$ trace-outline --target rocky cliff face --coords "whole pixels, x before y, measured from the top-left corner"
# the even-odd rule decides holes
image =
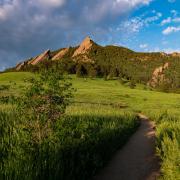
[[[85,54],[90,50],[93,45],[93,41],[89,38],[91,37],[86,37],[80,45],[79,48],[77,48],[72,57],[76,57],[76,56]]]
[[[21,69],[25,64],[25,62],[17,64],[15,68],[17,71],[21,70]]]
[[[153,73],[152,78],[148,83],[148,85],[152,87],[157,87],[155,86],[162,84],[165,80],[166,82],[165,74],[165,70],[169,68],[169,63],[165,63],[164,65],[155,69]]]
[[[17,65],[15,68],[17,72],[18,71],[22,69],[22,67],[28,64],[29,65],[36,65],[41,62],[45,60],[50,59],[50,50],[48,50],[44,52],[38,56],[34,58],[32,58],[28,60],[18,64]]]
[[[54,61],[55,60],[60,60],[62,58],[68,53],[69,49],[70,48],[65,48],[63,49],[54,56],[53,56],[52,60]]]
[[[48,50],[46,51],[35,58],[31,61],[30,60],[30,64],[35,65],[45,60],[50,58],[50,50]]]
[[[29,65],[36,65],[41,62],[42,62],[47,59],[54,61],[62,59],[65,55],[69,52],[70,48],[64,48],[51,57],[51,52],[52,51],[48,50],[41,54],[36,57],[18,64],[15,69],[18,71],[21,70],[22,67],[28,64]],[[86,37],[82,42],[76,49],[71,57],[74,61],[91,62],[92,60],[88,57],[88,53],[91,49],[94,43],[90,38],[91,37]]]

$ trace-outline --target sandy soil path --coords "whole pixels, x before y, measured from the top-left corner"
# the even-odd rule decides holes
[[[149,121],[148,118],[142,115],[139,115],[141,119],[141,124],[139,128],[136,133],[132,136],[127,144],[120,150],[119,150],[103,170],[99,172],[99,173],[95,178],[94,176],[94,180],[155,180],[159,174],[159,168],[160,168],[158,159],[155,155],[155,130],[153,122]]]

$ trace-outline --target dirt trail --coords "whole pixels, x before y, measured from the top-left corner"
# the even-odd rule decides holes
[[[107,165],[94,179],[95,180],[156,180],[159,173],[159,163],[158,159],[155,155],[155,130],[153,122],[149,121],[148,118],[142,115],[138,115],[141,119],[141,125],[137,131],[130,139],[128,143],[120,150],[119,150]]]

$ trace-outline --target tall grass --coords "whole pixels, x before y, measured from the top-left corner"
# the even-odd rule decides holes
[[[161,168],[161,175],[160,179],[167,180],[173,180],[180,179],[180,119],[178,116],[174,116],[166,112],[164,113],[155,115],[154,118],[156,120],[157,126],[156,137],[157,135],[157,151],[162,161]]]
[[[19,117],[17,117],[15,112],[8,113],[0,112],[0,141],[1,145],[0,149],[2,153],[0,167],[0,179],[22,179],[26,180],[45,179],[55,179],[70,180],[87,179],[96,173],[98,169],[102,167],[116,150],[124,144],[132,133],[135,131],[139,124],[137,119],[134,115],[116,116],[86,115],[81,115],[67,116],[57,122],[53,130],[54,132],[40,143],[34,143],[31,134],[26,127],[26,122],[22,122]]]

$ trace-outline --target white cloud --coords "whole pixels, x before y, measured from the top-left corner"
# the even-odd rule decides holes
[[[180,30],[180,26],[178,27],[169,26],[169,28],[168,26],[165,30],[164,29],[162,33],[165,35],[168,35],[175,32],[179,32]]]
[[[151,52],[160,52],[160,48],[159,47],[155,47],[153,51]]]
[[[173,18],[169,17],[168,18],[163,20],[161,23],[162,26],[166,24],[171,23],[172,19]]]
[[[56,8],[61,6],[65,4],[66,0],[31,0],[27,1],[21,0],[6,0],[5,2],[4,0],[2,4],[0,4],[0,20],[4,20],[8,19],[11,15],[24,12],[24,9],[29,9],[33,7],[37,7],[40,12],[42,11],[45,6],[46,8],[46,12],[49,8],[49,10],[52,8]]]
[[[142,29],[145,27],[149,27],[148,26],[156,21],[158,21],[162,16],[162,14],[158,12],[154,12],[155,14],[155,15],[147,17],[144,17],[144,15],[137,17],[131,19],[122,23],[117,29],[119,31],[125,29],[126,31],[126,33],[137,33]]]
[[[163,49],[163,51],[169,54],[169,53],[178,52],[180,53],[180,49],[176,49],[168,48],[167,49]]]
[[[120,12],[120,9],[118,8],[123,8],[125,9],[121,9],[121,11],[127,9],[131,9],[139,5],[149,5],[149,3],[153,0],[113,0],[112,6],[114,10],[115,10],[119,12]],[[107,0],[110,2],[112,2],[112,0]]]
[[[114,16],[118,15],[122,15],[127,13],[135,8],[139,6],[145,5],[149,5],[149,3],[153,0],[102,0],[96,0],[96,2],[91,4],[93,5],[91,6],[86,6],[83,11],[85,17],[89,20],[93,21],[97,21],[104,18],[109,15],[114,15]]]
[[[180,17],[176,17],[174,18],[168,17],[168,18],[163,20],[161,23],[162,26],[166,24],[175,23],[179,23],[180,21]]]
[[[18,0],[14,0],[10,3],[9,1],[5,1],[0,7],[0,20],[5,20],[12,14],[15,9],[16,8],[20,6],[20,1]]]
[[[155,16],[149,17],[144,20],[144,22],[146,25],[157,20],[159,20],[160,17],[162,17],[162,14],[158,12]]]
[[[120,27],[117,28],[117,31],[125,30],[127,33],[132,32],[132,33],[136,33],[140,31],[140,30],[144,25],[144,23],[141,18],[137,17],[135,18],[134,18],[128,21],[123,22],[120,26]]]
[[[148,44],[141,44],[138,46],[142,49],[144,49],[148,47]]]
[[[99,21],[105,18],[110,15],[113,16],[117,16],[125,14],[139,6],[147,5],[153,0],[100,0],[95,0],[89,1],[86,3],[83,2],[83,0],[79,0],[76,2],[64,0],[30,0],[26,1],[22,0],[5,0],[7,1],[3,1],[3,5],[0,5],[0,20],[4,19],[10,15],[18,10],[19,12],[23,11],[23,7],[25,9],[32,7],[36,7],[38,12],[40,12],[44,11],[45,14],[53,8],[57,8],[61,7],[66,4],[71,5],[69,4],[73,4],[75,5],[79,15],[80,14],[81,14],[81,18],[85,18],[88,20],[95,21]]]
[[[173,22],[178,23],[180,22],[180,17],[176,17],[178,18],[174,18],[173,21]]]
[[[164,53],[170,54],[176,52],[180,53],[180,49],[176,48],[178,49],[174,48],[175,49],[171,48],[163,48],[163,49],[158,47],[154,47],[156,48],[149,50],[149,52],[166,52]]]
[[[40,3],[40,5],[50,7],[58,7],[64,5],[65,1],[66,0],[36,0],[38,1],[34,1]]]

